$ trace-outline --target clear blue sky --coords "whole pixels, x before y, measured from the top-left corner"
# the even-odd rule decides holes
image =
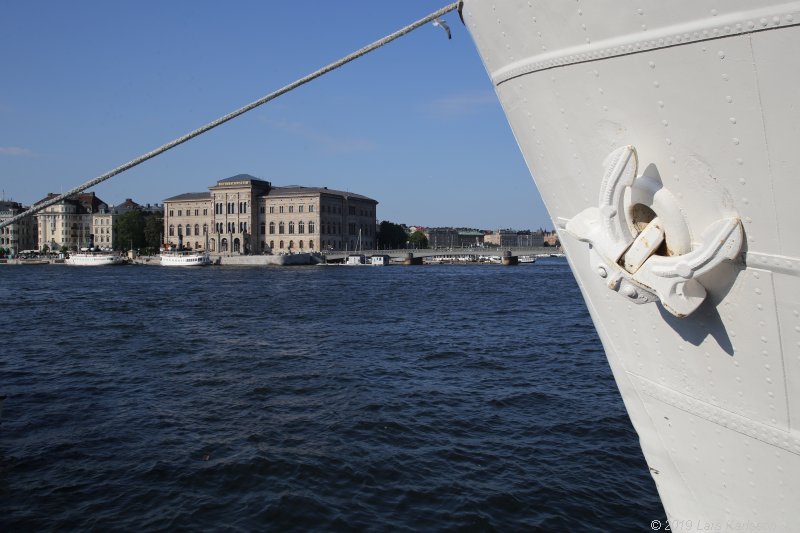
[[[62,192],[266,94],[447,4],[446,0],[374,1],[161,1],[3,2],[0,26],[0,183],[6,198],[29,204],[52,192]],[[245,172],[280,185],[325,186],[362,193],[379,200],[378,218],[416,225],[532,228],[552,227],[470,37],[454,12],[445,17],[454,35],[449,42],[443,29],[429,25],[377,51],[93,189],[104,200],[114,205],[129,197],[141,203],[153,203],[183,192],[202,191],[221,178]]]

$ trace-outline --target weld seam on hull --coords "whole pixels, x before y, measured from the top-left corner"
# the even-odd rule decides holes
[[[639,392],[666,404],[726,428],[800,456],[800,438],[791,433],[753,420],[691,397],[668,388],[635,374],[629,373],[630,378]]]
[[[514,78],[534,72],[628,55],[677,46],[800,25],[800,3],[780,5],[780,9],[768,8],[737,13],[724,17],[713,17],[691,26],[673,26],[658,30],[648,31],[648,38],[634,38],[627,36],[617,39],[608,39],[585,45],[575,46],[525,59],[497,70],[491,76],[495,85],[499,85]]]

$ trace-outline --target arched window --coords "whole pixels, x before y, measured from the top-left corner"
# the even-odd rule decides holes
[[[314,242],[313,240],[309,240],[309,249],[314,249]]]
[[[299,242],[299,248],[302,250],[304,247],[304,242],[305,241],[301,240]]]
[[[309,221],[308,224],[308,232],[311,234],[315,233],[315,225],[314,221]]]
[[[281,221],[279,224],[279,234],[283,234],[285,233],[285,229],[284,222]]]
[[[200,243],[196,241],[194,244],[195,248],[199,250],[201,247]]]
[[[208,225],[207,223],[203,225],[203,235],[207,235],[208,233]]]
[[[215,239],[211,239],[209,243],[210,245],[210,251],[215,251],[216,249]]]
[[[294,241],[292,240],[289,241],[289,246],[288,246],[290,250],[294,248]]]
[[[227,252],[228,250],[228,242],[226,238],[222,238],[220,242],[220,251],[223,252]]]
[[[298,233],[300,234],[304,234],[305,230],[305,223],[302,221],[301,220],[298,224]]]
[[[295,230],[295,225],[293,221],[290,221],[288,226],[289,230],[288,234],[294,234]]]
[[[169,236],[174,236],[174,225],[170,225],[169,228],[169,233],[168,231]]]
[[[269,227],[269,234],[275,234],[275,224],[274,222],[270,222]]]
[[[194,234],[196,235],[200,235],[199,229],[199,224],[195,224],[194,227]]]
[[[185,235],[187,236],[191,236],[191,225],[187,224],[186,223],[185,230]]]
[[[270,249],[274,249],[275,245],[274,244],[274,240],[271,240],[269,244]]]
[[[235,238],[233,241],[233,252],[239,252],[240,250],[240,242],[239,238]]]
[[[282,249],[284,248],[284,242],[282,239],[279,243],[279,248]]]

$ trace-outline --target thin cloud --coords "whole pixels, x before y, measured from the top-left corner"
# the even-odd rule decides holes
[[[491,105],[494,106],[498,105],[497,96],[492,92],[488,92],[456,94],[432,101],[430,105],[433,112],[445,115],[465,115],[470,114]]]
[[[316,144],[322,148],[326,152],[335,154],[361,152],[376,150],[377,146],[372,140],[360,138],[347,138],[331,136],[316,130],[311,130],[302,124],[297,122],[281,121],[266,121],[274,128],[287,132]]]
[[[4,147],[0,146],[0,155],[6,156],[17,157],[24,157],[33,156],[34,152],[26,148],[17,147],[13,146]]]

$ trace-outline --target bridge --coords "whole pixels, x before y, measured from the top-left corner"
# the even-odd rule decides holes
[[[411,249],[349,251],[345,250],[323,251],[322,253],[328,261],[338,261],[343,260],[349,255],[355,255],[359,254],[368,256],[375,255],[387,255],[398,260],[406,258],[410,252],[414,258],[429,258],[439,256],[463,256],[467,255],[480,257],[501,256],[508,250],[513,256],[528,255],[546,255],[563,253],[560,247],[471,247],[441,247],[439,248]]]

